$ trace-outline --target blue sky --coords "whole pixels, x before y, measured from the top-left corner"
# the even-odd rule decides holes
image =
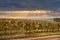
[[[0,10],[33,10],[38,9],[36,10],[40,9],[41,11],[41,9],[46,10],[60,10],[60,0],[0,0]]]

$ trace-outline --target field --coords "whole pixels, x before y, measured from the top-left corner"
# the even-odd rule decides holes
[[[16,19],[4,19],[0,18],[0,39],[4,39],[17,38],[21,38],[34,37],[46,36],[53,35],[60,35],[60,22],[49,21],[35,20],[30,20]]]

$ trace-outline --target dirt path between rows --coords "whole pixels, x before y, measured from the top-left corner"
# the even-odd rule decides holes
[[[12,40],[60,40],[60,35],[53,35],[55,36],[51,36],[39,37],[29,38],[17,39],[9,39]]]

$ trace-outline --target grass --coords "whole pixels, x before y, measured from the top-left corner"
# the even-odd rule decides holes
[[[38,37],[47,36],[56,35],[60,35],[60,32],[49,32],[37,33],[26,34],[22,33],[21,34],[19,33],[14,33],[16,34],[11,33],[7,33],[9,32],[6,33],[10,35],[5,35],[7,34],[0,36],[0,39],[10,39],[19,38],[23,38],[34,37]],[[12,34],[14,35],[11,35]]]
[[[20,30],[12,30],[10,31],[0,31],[0,35],[5,34],[5,35],[8,34],[20,33],[21,33]]]
[[[28,31],[25,31],[25,33],[21,33],[20,30],[13,30],[9,31],[0,31],[0,39],[12,39],[19,38],[23,38],[34,37],[38,37],[47,36],[56,35],[60,35],[60,34],[59,30],[58,32],[44,32],[43,30],[39,30],[39,33],[34,32],[36,33],[34,33],[33,29],[30,34],[29,32],[28,34]],[[38,31],[38,30],[37,29],[37,31]],[[41,33],[41,31],[42,31],[42,32]]]

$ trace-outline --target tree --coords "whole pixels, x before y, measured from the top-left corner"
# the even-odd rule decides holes
[[[60,18],[54,18],[54,21],[59,22],[60,22]]]

